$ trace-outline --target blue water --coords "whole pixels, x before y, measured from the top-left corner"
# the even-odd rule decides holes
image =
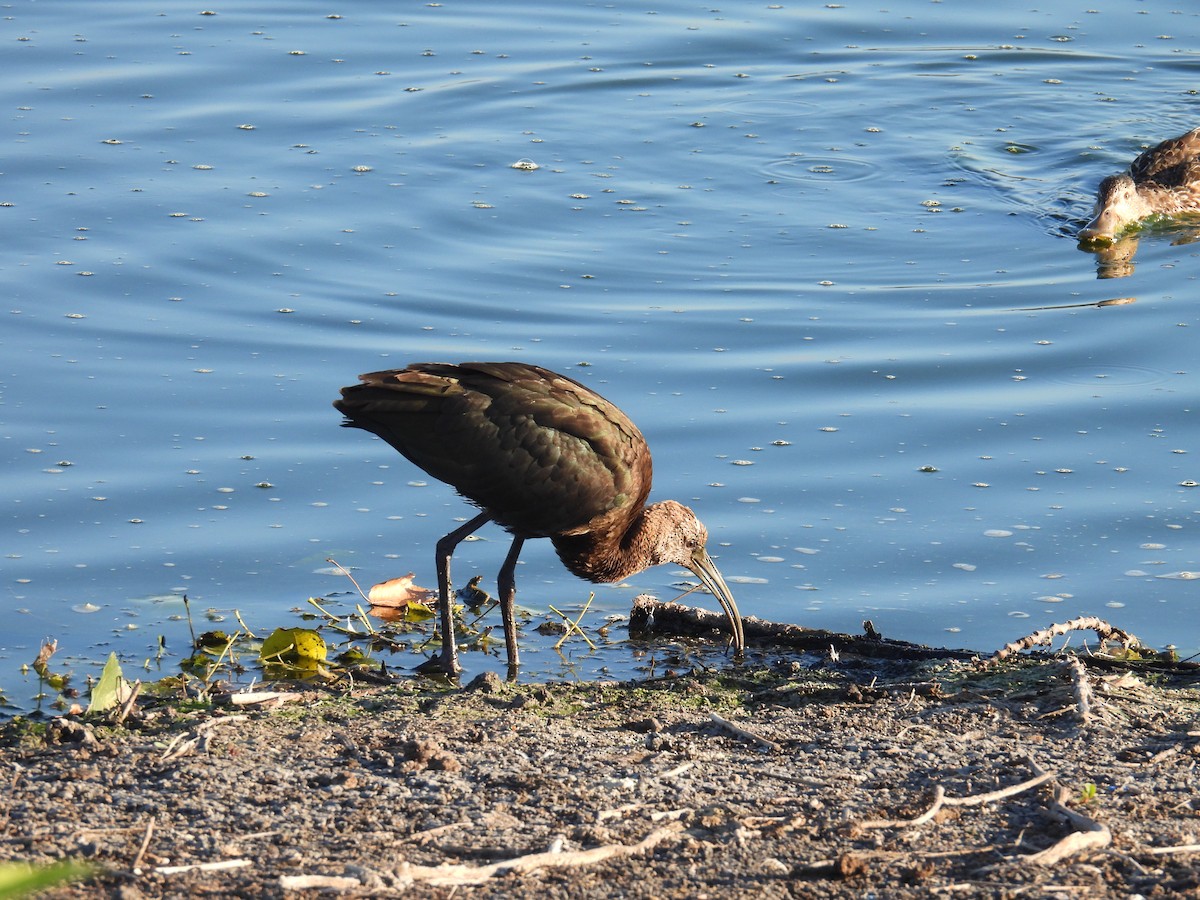
[[[1152,225],[1105,260],[1078,250],[1071,235],[1087,216],[1095,183],[1150,145],[1200,122],[1191,78],[1200,59],[1200,17],[1159,3],[1124,0],[1093,12],[1065,2],[1019,12],[966,2],[755,6],[487,3],[317,5],[245,4],[213,14],[117,0],[83,21],[77,3],[10,3],[0,24],[5,155],[0,162],[0,266],[8,295],[0,337],[1,692],[18,707],[33,690],[18,670],[45,636],[84,674],[112,650],[140,665],[166,636],[165,672],[189,646],[181,598],[187,592],[199,627],[239,613],[256,630],[291,624],[309,596],[353,597],[326,559],[351,566],[363,586],[411,571],[433,585],[432,544],[472,511],[378,441],[340,428],[330,400],[360,372],[425,360],[522,359],[572,374],[620,404],[643,428],[656,454],[655,496],[692,503],[709,528],[715,554],[745,614],[851,632],[867,617],[888,637],[986,650],[1050,621],[1097,613],[1153,644],[1200,650],[1196,397],[1197,255],[1187,223]],[[540,617],[550,604],[578,609],[593,588],[565,573],[543,541],[524,551],[519,600]],[[640,590],[670,598],[680,575],[667,566],[597,591],[592,616],[623,613]],[[493,579],[508,542],[497,529],[459,550],[455,576]],[[570,660],[572,675],[627,671],[637,655],[623,644]],[[526,629],[528,671],[554,675],[563,662],[544,638]],[[503,665],[478,653],[465,657],[469,670]]]

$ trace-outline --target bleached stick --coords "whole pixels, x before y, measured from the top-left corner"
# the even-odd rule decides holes
[[[986,793],[959,797],[947,796],[941,785],[934,785],[934,798],[929,809],[915,818],[906,820],[871,820],[860,823],[860,827],[869,829],[907,827],[914,827],[930,820],[942,806],[974,806],[997,801],[1023,792],[1038,786],[1055,777],[1054,772],[1041,772],[1037,776],[1021,783]]]
[[[155,867],[154,872],[165,875],[178,874],[195,871],[206,872],[227,870],[246,867],[252,864],[249,859],[231,859],[204,863],[199,863],[184,865]]]
[[[1073,832],[1044,850],[1025,857],[1028,862],[1049,867],[1068,857],[1089,849],[1098,849],[1108,846],[1111,842],[1111,832],[1106,826],[1065,806],[1063,802],[1069,794],[1065,788],[1060,787],[1055,790],[1055,797],[1050,810],[1083,830]]]
[[[562,868],[589,865],[609,859],[634,855],[647,851],[682,829],[682,824],[674,822],[653,831],[641,841],[632,845],[612,844],[581,851],[536,853],[482,866],[458,864],[446,864],[434,867],[402,863],[397,870],[397,875],[433,885],[450,887],[481,884],[495,876],[512,872],[524,874],[543,868]]]

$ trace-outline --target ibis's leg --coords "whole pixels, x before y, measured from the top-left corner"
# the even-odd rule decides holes
[[[456,675],[461,670],[458,664],[454,624],[450,574],[450,565],[452,554],[459,543],[490,520],[490,514],[483,512],[439,540],[436,547],[436,561],[443,647],[440,657],[432,658],[418,668],[424,671],[438,671]]]
[[[516,590],[515,567],[524,542],[523,537],[515,537],[508,554],[498,575],[497,584],[508,658],[509,670],[515,670],[519,664],[519,655],[515,619],[515,594]]]

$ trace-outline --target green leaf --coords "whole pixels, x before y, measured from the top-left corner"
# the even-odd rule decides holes
[[[70,860],[64,860],[50,865],[35,867],[25,863],[8,863],[0,864],[0,900],[10,900],[72,880],[77,880],[87,877],[92,871],[90,866]]]
[[[197,649],[207,650],[215,652],[221,652],[231,643],[231,639],[228,634],[220,630],[204,632],[197,640],[196,645]]]
[[[405,608],[404,620],[411,622],[420,622],[429,620],[434,618],[436,614],[433,609],[426,604],[419,601],[410,601]]]

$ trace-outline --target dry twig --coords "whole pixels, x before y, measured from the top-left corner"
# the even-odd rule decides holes
[[[301,700],[304,695],[294,692],[267,690],[265,691],[239,691],[229,695],[229,701],[233,706],[244,707],[253,706],[265,709],[276,709],[286,703]]]
[[[695,766],[695,761],[688,760],[665,772],[658,776],[660,778],[671,778],[680,776]]]
[[[464,826],[470,824],[468,821],[459,821],[429,828],[413,834],[408,837],[408,841],[422,845],[441,835],[450,831]]]
[[[1025,857],[1028,862],[1049,867],[1068,857],[1088,849],[1098,849],[1108,846],[1111,842],[1111,833],[1107,827],[1080,813],[1074,811],[1063,805],[1068,793],[1066,789],[1060,786],[1055,788],[1055,795],[1051,807],[1051,812],[1066,819],[1082,830],[1074,831],[1046,849]]]
[[[116,724],[122,724],[132,711],[139,695],[142,684],[141,680],[139,679],[134,681],[130,686],[130,691],[129,695],[125,700],[116,718]]]
[[[252,864],[250,859],[230,859],[204,863],[198,863],[181,865],[156,867],[153,871],[163,875],[180,874],[195,871],[203,872],[220,871],[246,867]]]
[[[285,891],[314,890],[341,891],[348,891],[358,889],[363,886],[362,881],[358,878],[351,876],[302,875],[281,875],[279,879],[280,888]]]
[[[1077,657],[1072,656],[1065,661],[1064,668],[1072,680],[1075,696],[1077,717],[1082,724],[1088,724],[1092,717],[1092,703],[1093,693],[1088,680],[1086,669]]]
[[[643,808],[645,804],[639,803],[626,803],[619,807],[606,809],[598,811],[596,817],[596,822],[604,822],[611,819],[618,818],[623,818],[628,814]]]
[[[148,848],[155,826],[155,818],[152,814],[148,821],[142,842],[138,851],[133,861],[131,868],[135,873],[139,871],[142,860]]]
[[[595,644],[581,628],[580,623],[590,607],[595,595],[592,592],[577,619],[573,620],[566,614],[560,611],[552,605],[548,606],[550,610],[562,618],[566,626],[566,629],[559,641],[554,645],[553,649],[558,650],[570,637],[574,633],[578,633],[593,651],[597,649]]]
[[[365,602],[370,603],[368,596],[363,591],[348,569],[330,557],[325,560],[334,566],[349,579]]]
[[[960,797],[947,796],[942,785],[935,785],[933,798],[930,808],[915,818],[906,820],[870,820],[860,823],[860,827],[866,829],[912,827],[929,822],[943,806],[974,806],[997,801],[1023,792],[1038,786],[1055,777],[1054,772],[1042,772],[1033,778],[1021,783],[987,793]]]
[[[1073,832],[1046,849],[1025,857],[1028,861],[1038,865],[1051,866],[1068,857],[1088,849],[1097,849],[1108,846],[1111,842],[1111,833],[1107,827],[1082,814],[1069,809],[1064,802],[1068,795],[1067,790],[1060,785],[1056,785],[1050,811],[1054,814],[1064,818],[1082,830]],[[1044,775],[1052,774],[1044,772],[1034,759],[1028,758],[1027,763],[1034,771]]]
[[[199,724],[190,735],[186,734],[177,735],[170,743],[160,757],[160,762],[174,761],[190,754],[198,748],[206,749],[208,741],[211,736],[209,732],[219,724],[244,721],[250,717],[241,714],[209,719]]]
[[[675,821],[680,819],[695,812],[695,810],[688,808],[680,808],[678,809],[655,811],[649,814],[651,821],[656,822],[666,820]]]
[[[716,713],[710,713],[711,720],[725,730],[737,736],[765,747],[775,752],[779,752],[783,749],[780,744],[734,724]]]
[[[1193,853],[1200,852],[1200,844],[1196,843],[1182,845],[1147,848],[1144,852],[1153,855],[1167,855],[1179,853]]]
[[[462,864],[445,864],[434,867],[402,863],[397,870],[397,875],[433,885],[450,887],[481,884],[495,876],[509,873],[526,874],[539,869],[573,867],[592,864],[616,857],[630,856],[647,851],[682,829],[682,825],[676,822],[668,824],[651,832],[641,841],[634,845],[612,844],[581,851],[535,853],[483,866],[474,866]]]

